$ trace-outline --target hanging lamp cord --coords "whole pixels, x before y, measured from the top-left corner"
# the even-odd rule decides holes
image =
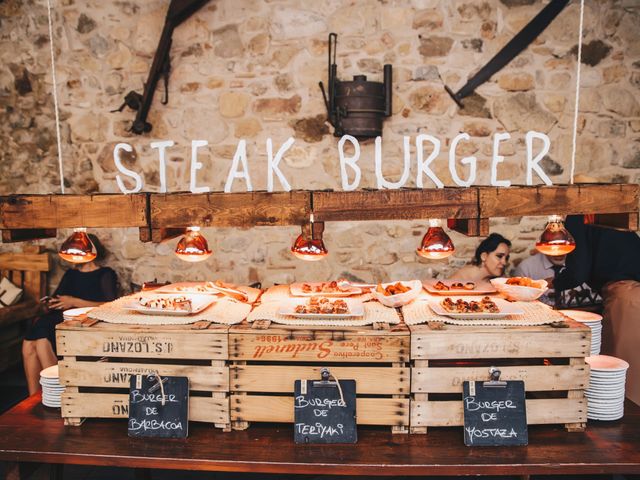
[[[576,75],[576,83],[575,100],[573,132],[570,177],[570,185],[574,184],[574,179],[576,158],[577,133],[579,108],[580,88],[581,64],[582,52],[583,30],[584,8],[584,0],[581,0],[580,5],[580,12],[578,44]]]
[[[48,23],[50,42],[51,68],[52,70],[52,86],[54,103],[54,107],[56,131],[58,158],[61,194],[65,194],[62,151],[60,127],[59,106],[57,92],[57,85],[55,63],[55,55],[53,41],[52,11],[51,0],[47,0],[48,16]]]

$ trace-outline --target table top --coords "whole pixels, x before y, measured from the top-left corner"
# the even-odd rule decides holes
[[[628,401],[625,406],[626,417],[616,422],[589,422],[586,432],[566,432],[562,426],[531,426],[529,430],[529,445],[525,447],[465,447],[461,428],[431,428],[427,435],[392,434],[389,429],[359,427],[357,445],[296,445],[293,441],[293,428],[288,425],[251,425],[248,430],[225,433],[211,425],[191,422],[188,439],[182,440],[128,438],[124,420],[89,419],[80,427],[64,426],[59,411],[42,407],[39,395],[34,395],[0,416],[0,460],[14,462],[42,462],[127,467],[300,474],[367,475],[441,475],[488,474],[496,475],[640,473],[640,407]]]

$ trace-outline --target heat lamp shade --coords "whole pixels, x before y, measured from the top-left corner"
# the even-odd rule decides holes
[[[555,256],[565,255],[572,252],[576,247],[575,241],[571,234],[565,227],[561,217],[557,215],[551,215],[545,229],[536,243],[536,249],[540,252],[546,255]]]
[[[189,227],[186,233],[179,241],[176,246],[175,251],[176,256],[182,260],[185,261],[194,263],[203,261],[209,258],[212,254],[212,252],[209,248],[207,240],[200,232],[198,227]]]
[[[72,234],[62,244],[58,253],[61,258],[71,263],[79,263],[77,264],[92,262],[97,256],[97,252],[95,246],[88,236],[85,228],[76,228]]]
[[[455,247],[449,236],[444,231],[441,226],[431,226],[427,231],[423,238],[420,246],[416,251],[419,256],[429,259],[444,259],[451,255],[455,252]]]
[[[317,261],[322,259],[328,255],[328,251],[326,248],[322,239],[310,239],[301,233],[296,239],[291,249],[292,254],[299,259],[307,261]]]

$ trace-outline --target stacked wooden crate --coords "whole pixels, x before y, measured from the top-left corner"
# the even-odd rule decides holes
[[[225,430],[230,430],[229,407],[228,326],[200,322],[188,325],[148,326],[106,323],[85,319],[64,322],[57,327],[57,353],[64,358],[60,363],[60,383],[66,387],[62,397],[62,415],[68,425],[80,425],[85,418],[127,418],[129,406],[128,393],[131,375],[154,373],[161,375],[184,376],[189,377],[189,420],[210,423]]]
[[[411,433],[426,433],[429,427],[463,425],[462,392],[463,382],[469,380],[489,380],[489,367],[496,366],[502,371],[501,380],[524,380],[527,398],[527,424],[564,424],[568,430],[585,430],[587,407],[584,391],[589,384],[589,366],[584,362],[590,351],[590,329],[574,321],[568,320],[558,325],[526,326],[455,326],[437,322],[411,327],[411,344],[412,378]]]
[[[320,380],[320,368],[327,367],[339,379],[352,379],[356,380],[357,404],[357,424],[391,426],[393,432],[407,433],[409,423],[409,331],[405,325],[376,324],[364,327],[301,327],[277,325],[267,321],[257,321],[231,327],[229,332],[230,354],[231,421],[234,429],[246,429],[250,422],[294,422],[294,380],[299,379]]]

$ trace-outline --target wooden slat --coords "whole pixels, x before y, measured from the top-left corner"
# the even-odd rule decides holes
[[[527,424],[557,424],[586,422],[587,406],[586,399],[560,398],[562,399],[526,399]],[[413,401],[411,411],[411,426],[460,426],[464,425],[462,401]]]
[[[575,390],[587,388],[589,381],[589,366],[578,365],[544,366],[522,366],[500,366],[501,380],[523,380],[527,391],[548,391]],[[479,381],[488,379],[488,367],[432,367],[428,368],[412,368],[411,391],[417,393],[462,393],[462,385],[464,381]]]
[[[411,356],[415,359],[458,359],[509,358],[582,357],[588,356],[590,351],[590,336],[588,331],[573,331],[558,333],[558,329],[550,329],[546,332],[532,332],[525,335],[521,332],[510,330],[491,332],[455,332],[454,336],[450,331],[434,331],[426,335],[415,334],[412,338],[412,349]]]
[[[129,396],[125,394],[78,393],[65,391],[62,395],[62,417],[116,418],[127,418],[129,410]],[[189,397],[189,420],[211,423],[229,423],[229,398]],[[124,431],[126,436],[126,426]]]
[[[230,370],[230,378],[231,390],[236,391],[254,392],[293,393],[295,379],[320,379],[321,365],[315,367],[291,365],[282,366],[266,365],[231,365]],[[331,367],[331,372],[341,379],[355,379],[359,394],[378,394],[382,395],[403,394],[409,394],[409,368],[393,367]]]
[[[359,191],[345,192],[313,192],[313,208],[315,218],[320,221],[386,220],[426,219],[433,218],[479,218],[477,188],[444,188],[444,189]]]
[[[50,270],[50,264],[49,255],[45,253],[40,254],[18,253],[0,253],[0,270],[16,270],[42,272],[46,272]]]
[[[131,375],[152,373],[157,371],[160,375],[185,376],[189,378],[189,390],[194,391],[216,391],[227,392],[229,384],[229,368],[198,365],[141,364],[131,363],[123,363],[76,361],[64,360],[59,362],[60,374],[60,381],[61,385],[96,387],[129,388],[129,379]]]
[[[151,228],[157,228],[198,226],[207,227],[248,227],[258,225],[296,225],[309,220],[310,192],[296,191],[294,192],[257,192],[226,194],[222,193],[192,194],[188,193],[170,194],[150,194]]]
[[[638,212],[640,186],[636,184],[582,184],[570,186],[540,186],[503,188],[487,187],[479,187],[479,216],[484,218],[532,215],[569,214],[598,213],[602,214],[617,213]]]
[[[85,227],[95,228],[106,227],[139,227],[148,226],[147,209],[147,194],[134,194],[130,195],[112,194],[101,194],[97,195],[20,195],[0,197],[0,229],[39,229]]]
[[[251,395],[235,395],[231,394],[231,421],[284,422],[292,423],[294,419],[294,397]],[[364,425],[408,425],[409,417],[409,399],[387,398],[357,398],[356,405],[357,424]]]
[[[204,334],[200,331],[196,330],[183,333],[169,330],[157,331],[119,331],[111,332],[98,330],[91,327],[83,330],[73,330],[62,327],[56,329],[56,339],[58,355],[81,356],[104,356],[124,358],[149,358],[226,360],[228,356],[228,338],[224,333]]]
[[[2,243],[8,243],[19,242],[31,240],[50,238],[55,238],[57,234],[57,229],[18,229],[16,230],[2,230]]]

